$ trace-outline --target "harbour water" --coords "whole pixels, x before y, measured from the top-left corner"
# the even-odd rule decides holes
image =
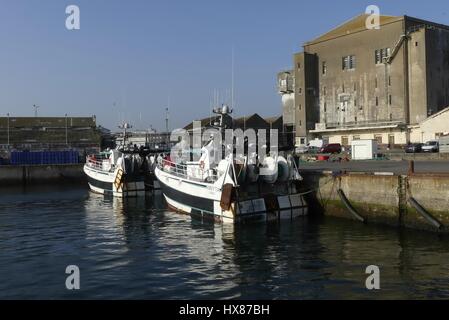
[[[138,199],[112,199],[90,193],[85,187],[59,187],[9,188],[0,190],[0,299],[53,299],[286,299],[416,299],[420,298],[449,299],[449,237],[437,234],[365,225],[338,219],[309,217],[287,222],[236,226],[216,225],[166,211],[161,195]],[[370,265],[379,265],[381,290],[370,291],[365,288],[365,268]],[[67,265],[78,265],[81,275],[81,290],[69,291],[65,286]]]

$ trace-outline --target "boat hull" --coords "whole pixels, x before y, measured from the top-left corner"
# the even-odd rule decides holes
[[[100,194],[123,198],[128,197],[136,197],[145,196],[145,184],[143,178],[139,177],[124,176],[124,182],[118,189],[114,182],[117,176],[117,170],[113,172],[107,172],[89,167],[88,165],[84,165],[84,171],[87,177],[89,186],[92,191]]]
[[[223,210],[221,204],[222,190],[216,189],[212,185],[205,183],[190,181],[161,170],[158,167],[155,172],[160,184],[163,195],[170,209],[182,213],[209,219],[225,223],[237,223],[250,220],[253,221],[262,221],[292,219],[299,216],[307,215],[307,205],[302,195],[298,194],[280,196],[272,195],[269,197],[257,197],[244,199],[240,198],[236,201],[233,201],[229,210]]]

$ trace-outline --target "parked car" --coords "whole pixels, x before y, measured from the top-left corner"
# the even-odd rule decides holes
[[[423,146],[422,147],[422,151],[425,152],[432,152],[434,153],[439,152],[439,142],[437,141],[429,141]]]
[[[295,150],[297,154],[304,154],[308,153],[313,154],[318,153],[320,150],[321,149],[315,146],[312,146],[308,144],[307,146],[305,145],[300,146],[295,149],[297,150]]]
[[[297,154],[304,154],[309,152],[309,147],[305,145],[304,145],[297,147],[295,150]]]
[[[336,153],[340,153],[342,152],[342,148],[341,144],[328,144],[324,146],[324,147],[320,149],[320,153],[328,153],[332,154]]]
[[[406,146],[405,151],[407,153],[419,153],[423,151],[422,146],[423,148],[423,144],[421,143],[413,143]]]

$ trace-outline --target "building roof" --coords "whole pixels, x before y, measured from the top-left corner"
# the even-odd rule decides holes
[[[347,35],[359,32],[366,31],[366,20],[371,15],[362,14],[348,21],[326,33],[313,40],[306,43],[305,45],[309,45],[333,39]],[[380,26],[403,20],[405,16],[394,16],[380,15]]]
[[[272,117],[267,118],[263,119],[269,124],[272,124],[280,120],[281,118],[282,120],[282,116],[274,116]]]
[[[205,127],[210,126],[208,125],[213,124],[218,117],[216,116],[209,116],[209,117],[198,120],[194,120],[201,122],[201,126],[202,128]],[[182,129],[189,131],[193,130],[193,123],[195,122],[191,122],[186,126]]]
[[[34,128],[38,127],[51,128],[63,128],[67,125],[69,127],[77,127],[81,128],[92,127],[96,127],[96,119],[93,115],[92,117],[0,117],[0,128],[6,128],[8,125],[12,128]]]
[[[440,111],[430,116],[421,122],[420,124],[422,124],[435,118],[436,118],[441,115],[447,112],[449,112],[449,107],[445,107],[447,108],[443,109]]]
[[[246,123],[250,120],[254,118],[257,118],[262,120],[264,119],[257,114],[258,113],[254,113],[254,114],[247,116],[245,116],[233,119],[233,125],[237,127],[243,127],[245,123]]]
[[[371,16],[367,14],[362,14],[351,19],[338,26],[313,40],[306,42],[305,46],[319,43],[352,34],[360,32],[367,31],[366,24],[367,18]],[[442,29],[449,30],[449,26],[425,20],[404,15],[405,16],[398,16],[380,15],[380,26],[381,26],[405,20],[412,21],[417,24],[430,26]]]
[[[268,127],[269,125],[274,123],[283,118],[281,116],[271,117],[266,119],[262,118],[259,114],[255,113],[254,114],[237,118],[232,119],[232,125],[236,128],[241,128],[245,127],[249,123],[254,123],[254,121]],[[213,115],[212,118],[208,117],[197,121],[201,121],[201,128],[208,127],[212,123],[219,117]],[[184,127],[185,130],[191,131],[193,128],[193,122]]]

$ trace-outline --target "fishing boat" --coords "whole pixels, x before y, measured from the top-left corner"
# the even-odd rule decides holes
[[[123,138],[123,144],[116,149],[111,150],[109,149],[103,152],[96,154],[88,155],[83,170],[87,177],[89,186],[92,191],[96,193],[118,197],[136,197],[145,195],[145,179],[147,171],[146,153],[141,149],[126,146],[127,132],[131,127],[128,123],[124,123],[120,128],[124,129]]]
[[[84,171],[87,176],[90,189],[94,192],[106,195],[111,195],[117,197],[136,197],[145,195],[145,176],[142,172],[142,162],[139,156],[135,154],[125,153],[118,150],[110,150],[94,155],[87,156]]]
[[[242,162],[237,162],[233,153],[229,154],[219,161],[215,161],[214,142],[210,140],[201,150],[201,156],[198,162],[188,161],[177,163],[167,159],[161,159],[155,169],[155,175],[159,182],[162,192],[169,207],[174,210],[180,212],[227,223],[237,223],[246,220],[253,220],[264,221],[278,219],[290,219],[307,214],[307,205],[302,195],[297,191],[296,184],[297,180],[292,179],[287,182],[291,184],[287,192],[278,193],[274,192],[275,188],[269,188],[270,192],[263,192],[253,193],[247,192],[239,177],[239,173],[245,172],[246,181],[253,181],[258,174],[258,166],[252,163],[250,168],[247,160],[243,162],[247,169],[251,168],[247,176],[248,170],[240,169]],[[213,111],[221,116],[220,124],[223,124],[223,116],[232,112],[228,107],[224,106]],[[272,176],[268,183],[276,183]],[[299,177],[296,175],[289,175],[289,177]],[[259,192],[264,188],[258,188]],[[277,165],[276,160],[273,165]]]

